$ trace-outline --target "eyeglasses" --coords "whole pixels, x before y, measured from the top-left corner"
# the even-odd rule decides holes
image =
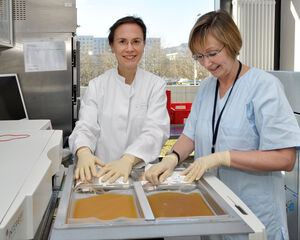
[[[225,44],[221,49],[209,52],[210,53],[204,54],[193,54],[192,56],[194,60],[199,61],[204,60],[205,57],[209,58],[213,58],[214,57],[222,51],[225,46]]]
[[[116,40],[116,43],[122,47],[127,47],[130,42],[130,45],[135,48],[137,48],[143,45],[143,40],[139,39],[136,39],[129,41],[125,39],[118,39],[120,40]]]

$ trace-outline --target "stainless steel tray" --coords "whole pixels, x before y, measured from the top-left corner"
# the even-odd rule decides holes
[[[258,229],[253,228],[253,224],[246,223],[245,221],[249,216],[253,217],[253,213],[243,204],[237,201],[238,199],[224,184],[217,182],[219,191],[226,188],[232,196],[228,200],[224,199],[224,194],[218,192],[211,186],[210,179],[215,180],[216,178],[212,176],[204,176],[201,180],[196,183],[191,184],[161,185],[157,187],[151,186],[143,186],[138,182],[134,181],[136,177],[132,176],[132,183],[129,184],[127,189],[118,189],[115,185],[113,189],[106,186],[97,189],[108,193],[112,191],[121,193],[125,191],[134,196],[140,216],[138,219],[128,219],[103,221],[80,221],[80,223],[70,221],[70,211],[72,207],[72,202],[76,197],[77,193],[73,191],[73,167],[70,167],[67,175],[65,184],[50,239],[123,239],[169,237],[174,236],[184,236],[239,233],[246,234],[253,234],[258,230],[264,232],[264,227],[258,224],[260,223],[254,215],[254,221]],[[155,193],[165,191],[197,192],[201,194],[215,215],[211,216],[182,217],[162,218],[154,218],[151,210],[147,204],[146,194]],[[256,238],[260,240],[265,238]]]

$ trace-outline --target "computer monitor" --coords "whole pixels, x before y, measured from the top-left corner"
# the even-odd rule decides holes
[[[17,74],[0,74],[0,120],[11,120],[28,119],[28,117],[24,101]]]

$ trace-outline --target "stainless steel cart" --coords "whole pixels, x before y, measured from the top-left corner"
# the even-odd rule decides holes
[[[77,222],[72,221],[70,214],[74,200],[75,195],[73,178],[73,166],[71,166],[68,171],[64,188],[51,234],[50,238],[53,240],[61,239],[65,240],[70,239],[130,239],[153,238],[180,236],[197,236],[221,234],[247,234],[251,240],[267,240],[264,226],[242,201],[228,188],[220,181],[216,177],[206,174],[201,180],[194,184],[187,184],[152,187],[152,189],[143,187],[140,182],[134,181],[128,185],[128,189],[120,188],[120,192],[127,191],[128,194],[132,194],[138,207],[139,218],[135,219],[118,219],[114,221],[91,221],[88,219]],[[155,218],[147,201],[146,195],[150,193],[166,191],[196,192],[200,193],[215,215],[211,216],[181,217],[159,218]],[[118,188],[111,189],[107,188],[101,190],[107,192],[111,191],[118,192]]]

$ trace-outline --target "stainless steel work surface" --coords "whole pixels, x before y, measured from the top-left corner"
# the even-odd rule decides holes
[[[68,171],[64,188],[53,227],[49,239],[131,239],[152,238],[178,236],[193,236],[219,234],[234,234],[241,233],[256,236],[254,239],[266,239],[264,227],[249,209],[221,182],[215,177],[210,175],[206,175],[199,181],[193,184],[181,183],[183,184],[162,185],[155,187],[148,184],[143,185],[143,191],[142,191],[135,181],[133,184],[134,177],[126,187],[122,187],[106,186],[102,188],[98,185],[93,189],[90,185],[87,189],[74,187],[73,176],[73,166],[71,166]],[[72,210],[74,199],[81,198],[78,194],[90,196],[91,192],[96,195],[105,192],[123,193],[133,195],[137,206],[138,218],[123,218],[105,221],[106,220],[81,219],[79,221],[72,219]],[[144,206],[147,198],[138,195],[147,195],[164,191],[185,193],[196,192],[200,194],[209,207],[213,211],[214,216],[173,217],[154,218],[149,212],[142,212],[150,209]]]

